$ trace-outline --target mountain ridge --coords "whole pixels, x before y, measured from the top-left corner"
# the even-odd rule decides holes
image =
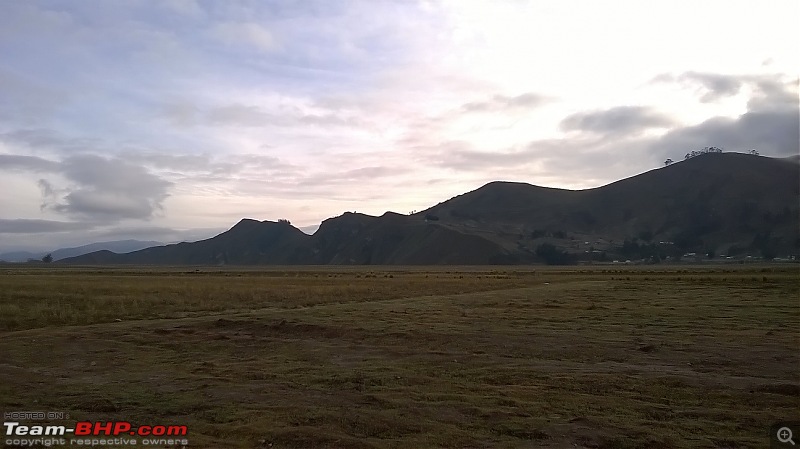
[[[146,249],[123,255],[94,253],[61,261],[65,263],[204,264],[410,264],[493,264],[593,260],[593,254],[661,260],[687,252],[718,253],[737,251],[756,252],[765,256],[800,253],[800,210],[800,165],[790,159],[777,159],[736,153],[706,154],[591,189],[573,190],[544,187],[518,182],[495,181],[409,216],[388,211],[379,217],[349,212],[324,220],[310,237],[287,223],[243,219],[230,229],[208,240]]]
[[[143,241],[130,239],[112,241],[96,242],[75,247],[60,248],[52,251],[13,251],[0,254],[0,260],[7,262],[25,262],[30,259],[39,260],[49,253],[55,261],[103,250],[115,250],[124,253],[163,244],[162,242],[154,241]]]

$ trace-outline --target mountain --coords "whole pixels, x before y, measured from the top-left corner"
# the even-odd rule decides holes
[[[230,230],[208,240],[150,248],[125,254],[102,251],[62,261],[66,263],[163,264],[456,264],[563,263],[612,257],[660,260],[690,252],[739,255],[758,254],[768,257],[800,253],[800,164],[791,159],[778,159],[735,153],[701,155],[601,187],[575,191],[508,182],[494,182],[410,216],[388,212],[379,217],[350,213],[325,220],[313,235],[307,235],[288,224],[244,219]]]
[[[308,252],[303,246],[308,235],[286,223],[243,219],[231,229],[212,238],[190,243],[185,242],[148,248],[124,254],[119,254],[109,251],[100,251],[63,260],[66,263],[99,264],[154,264],[177,265],[214,265],[287,264],[304,263],[308,257]]]
[[[161,242],[153,241],[124,240],[119,241],[99,242],[71,248],[64,248],[53,251],[51,254],[56,261],[66,258],[73,257],[101,250],[113,251],[119,253],[125,253],[163,244]]]
[[[342,216],[325,220],[309,242],[313,255],[310,262],[316,264],[494,264],[507,262],[507,254],[502,246],[473,232],[466,232],[429,222],[418,216],[407,216],[388,212],[380,217],[374,217],[353,213],[346,213]]]
[[[23,251],[9,252],[0,254],[0,260],[8,262],[25,262],[31,259],[39,260],[47,254],[50,253],[55,261],[103,250],[112,251],[119,253],[125,253],[163,244],[161,242],[153,241],[124,240],[118,241],[98,242],[77,247],[57,249],[51,252],[33,252]]]
[[[791,161],[734,153],[703,155],[597,188],[577,191],[550,189],[519,183],[493,183],[423,211],[418,215],[434,215],[458,228],[470,226],[493,230],[493,234],[522,233],[532,229],[619,241],[644,235],[653,240],[702,239],[709,244],[749,243],[757,233],[765,233],[786,239],[798,235],[798,200],[800,193],[800,167]]]
[[[13,252],[0,253],[0,261],[9,262],[25,262],[32,259],[39,260],[48,253],[37,253],[25,251],[11,251]]]

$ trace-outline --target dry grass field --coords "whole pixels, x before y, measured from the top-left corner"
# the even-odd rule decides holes
[[[148,269],[0,266],[0,410],[66,410],[74,420],[127,420],[141,424],[187,424],[191,447],[344,448],[758,448],[768,447],[768,426],[775,421],[800,418],[800,271],[796,266],[522,268],[380,268]]]

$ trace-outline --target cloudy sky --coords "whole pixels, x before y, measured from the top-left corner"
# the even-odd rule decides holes
[[[574,189],[594,187],[661,166],[666,158],[681,159],[686,152],[712,145],[732,151],[755,149],[771,157],[798,155],[798,80],[800,53],[796,32],[799,1],[643,1],[335,0],[195,0],[35,1],[0,0],[0,250],[41,249],[128,238],[167,241],[208,237],[245,217],[274,220],[285,217],[301,228],[350,210],[376,215],[388,210],[404,213],[422,209],[497,179]]]

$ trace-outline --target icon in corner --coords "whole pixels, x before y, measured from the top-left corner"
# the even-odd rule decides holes
[[[782,443],[791,443],[793,446],[795,443],[793,440],[793,435],[792,430],[788,427],[783,427],[779,428],[776,434],[778,441]]]
[[[797,443],[796,439],[799,434],[800,436],[800,422],[780,422],[772,425],[770,429],[770,440],[771,444],[770,447],[774,449],[781,448],[797,447]]]

